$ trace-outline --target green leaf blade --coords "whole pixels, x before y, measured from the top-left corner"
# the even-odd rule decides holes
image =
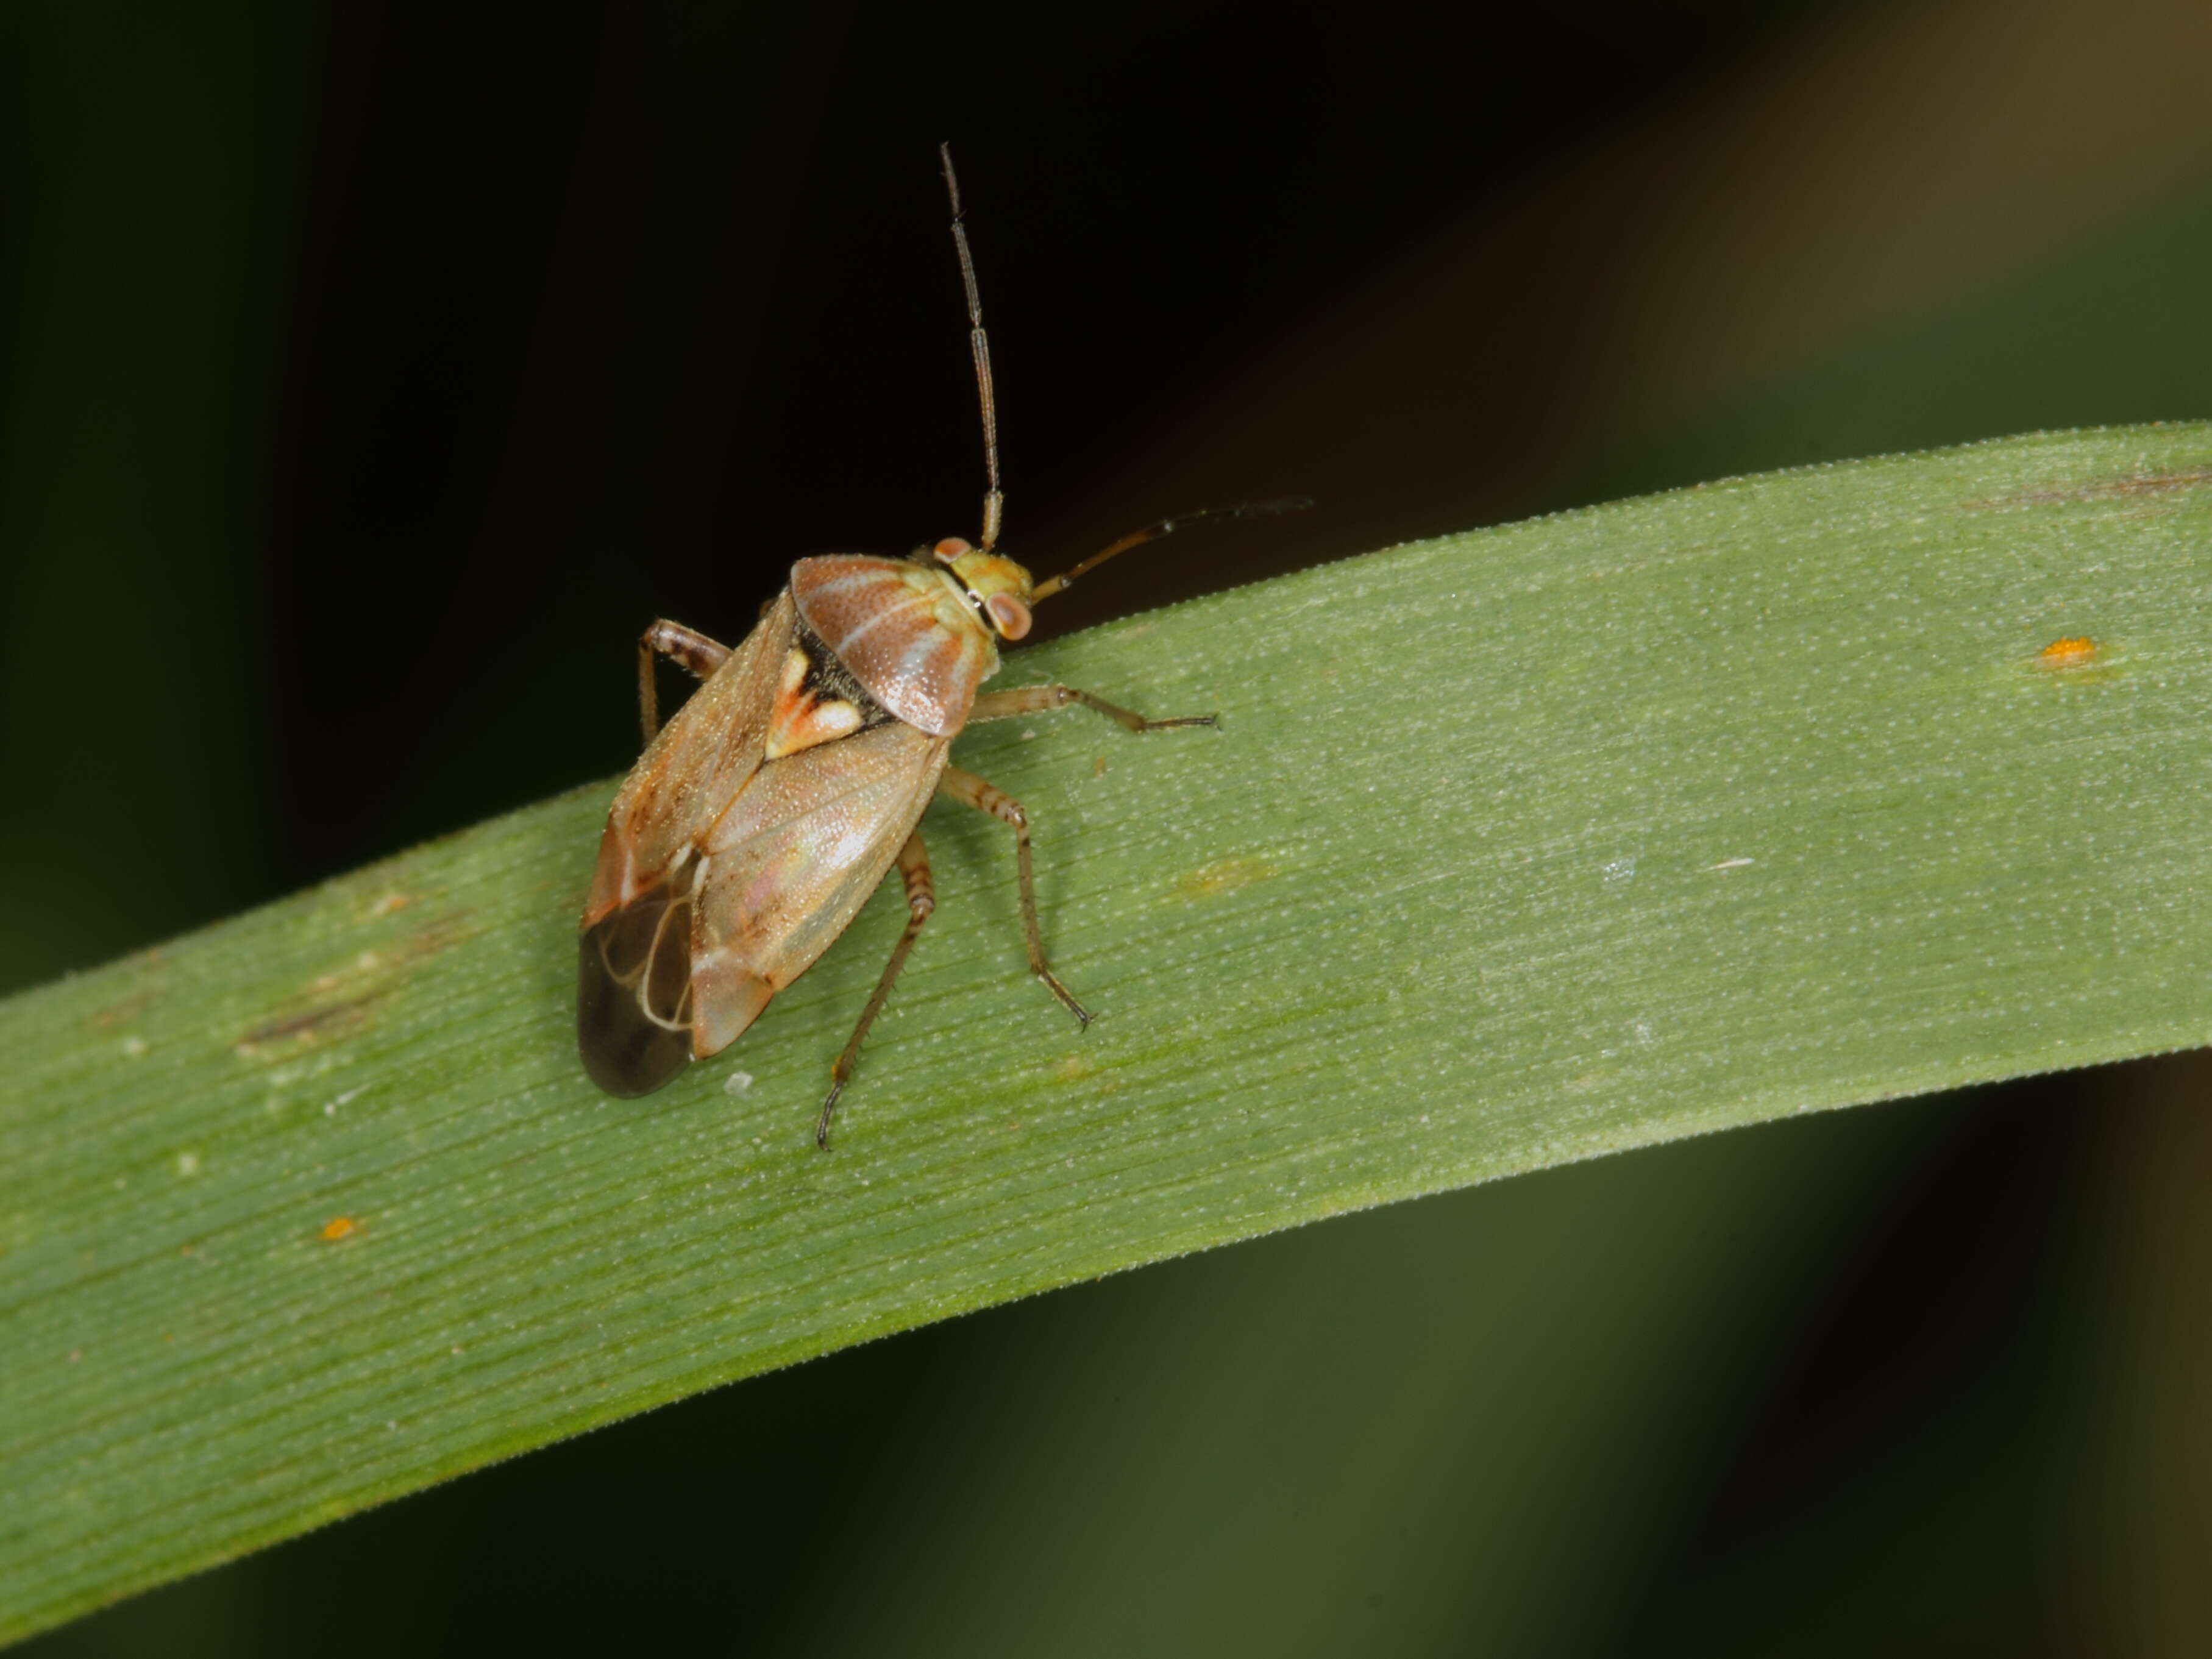
[[[2212,429],[2198,425],[2044,436],[1717,484],[1356,559],[1073,637],[1012,660],[1005,684],[1062,678],[1157,714],[1222,711],[1223,729],[1130,737],[1075,711],[977,729],[957,757],[1026,803],[1036,828],[1048,948],[1102,1020],[1081,1034],[1024,974],[1005,832],[941,805],[926,820],[941,904],[849,1090],[831,1156],[810,1145],[824,1073],[898,930],[884,896],[733,1051],[641,1103],[598,1097],[572,1056],[573,925],[611,786],[593,785],[118,964],[0,1003],[0,1634],[15,1634],[485,1462],[731,1379],[949,1314],[1358,1206],[1792,1113],[2202,1042],[2212,1036],[2212,912],[2202,794],[2212,749]],[[2086,661],[2039,660],[2053,640],[2095,640]]]

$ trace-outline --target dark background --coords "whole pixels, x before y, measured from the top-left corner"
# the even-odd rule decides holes
[[[1322,503],[1305,520],[1169,541],[1043,613],[1048,631],[1413,537],[1745,471],[2053,427],[2212,413],[2212,19],[2185,0],[1824,0],[1503,5],[1128,3],[1081,16],[887,4],[162,5],[37,0],[1,20],[0,733],[0,988],[81,967],[627,764],[635,746],[630,641],[656,613],[734,639],[794,556],[974,533],[981,449],[933,144],[956,144],[999,371],[1012,551],[1045,573],[1165,510],[1297,491]],[[1340,1221],[917,1333],[720,1392],[416,1498],[76,1625],[32,1652],[373,1652],[650,1640],[739,1650],[2199,1653],[2212,1638],[2208,1073],[2188,1056],[1723,1137]]]

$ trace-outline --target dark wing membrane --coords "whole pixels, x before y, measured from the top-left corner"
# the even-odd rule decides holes
[[[625,1098],[649,1093],[665,1085],[691,1060],[691,991],[690,955],[692,920],[690,872],[684,872],[680,892],[666,883],[655,886],[584,930],[580,939],[577,1028],[580,1054],[587,1073],[605,1092]]]

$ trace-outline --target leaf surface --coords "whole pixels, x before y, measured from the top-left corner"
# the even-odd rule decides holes
[[[0,1634],[12,1636],[489,1462],[730,1380],[952,1313],[1362,1206],[1781,1115],[2212,1040],[2212,427],[2058,434],[1741,480],[1389,550],[1134,618],[1013,656],[1001,685],[1062,679],[1158,714],[1221,711],[1221,729],[1133,737],[1078,709],[976,729],[954,753],[1029,807],[1054,965],[1103,1018],[1081,1034],[1024,972],[1007,834],[942,802],[926,817],[940,904],[848,1091],[830,1156],[810,1143],[826,1072],[898,932],[902,908],[886,894],[733,1050],[643,1103],[601,1098],[573,1056],[574,929],[611,780],[487,823],[186,939],[0,1003]]]

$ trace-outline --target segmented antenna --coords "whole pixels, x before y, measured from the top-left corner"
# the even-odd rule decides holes
[[[979,395],[988,486],[984,501],[980,545],[982,550],[992,550],[1000,535],[1004,499],[1000,483],[994,395],[987,334],[983,325],[979,290],[964,224],[964,215],[948,143],[939,143],[941,167],[951,205],[951,226],[964,285],[970,329],[970,343]]]
[[[1030,596],[1032,605],[1058,593],[1114,556],[1189,525],[1212,520],[1275,515],[1306,510],[1314,505],[1309,497],[1286,497],[1220,507],[1198,509],[1163,520],[1123,537],[1065,572],[1037,584]]]

